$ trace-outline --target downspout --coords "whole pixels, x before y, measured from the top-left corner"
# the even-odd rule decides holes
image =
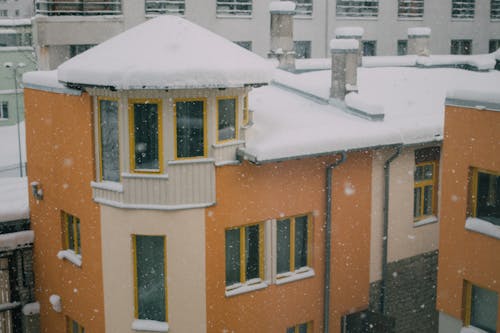
[[[389,196],[390,174],[390,164],[401,154],[401,150],[402,146],[398,146],[395,153],[387,159],[384,165],[384,192],[383,215],[383,223],[382,254],[382,276],[379,299],[380,309],[380,314],[385,314],[385,301],[386,291],[387,269],[388,245],[389,209]]]
[[[324,333],[329,333],[329,323],[330,301],[330,284],[331,252],[331,220],[332,198],[332,177],[333,169],[345,162],[346,158],[346,152],[341,152],[341,158],[335,162],[327,166],[326,171],[326,218],[325,225],[326,223],[325,242],[325,269],[324,306]]]

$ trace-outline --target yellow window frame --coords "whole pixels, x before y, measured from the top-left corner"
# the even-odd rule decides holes
[[[471,168],[472,170],[472,184],[471,188],[472,192],[470,195],[472,215],[472,217],[476,217],[477,215],[477,207],[478,203],[477,199],[478,191],[478,179],[479,173],[482,173],[495,176],[500,177],[500,172],[496,172],[478,168]]]
[[[427,165],[432,165],[433,169],[433,175],[432,179],[421,180],[419,181],[414,181],[414,189],[421,188],[420,195],[420,205],[419,210],[420,214],[418,217],[414,217],[414,223],[424,219],[436,214],[437,198],[437,183],[438,161],[428,161],[426,162],[419,163],[415,165],[415,169],[419,167],[423,167]],[[424,206],[425,190],[424,192],[425,187],[430,185],[432,185],[431,214],[424,215]]]
[[[249,118],[249,110],[248,99],[248,95],[246,95],[244,96],[243,105],[243,126],[248,125],[250,119]]]
[[[162,112],[162,99],[153,99],[144,98],[140,99],[128,99],[129,133],[129,153],[130,173],[138,173],[157,174],[163,172],[163,132],[162,128],[163,126],[162,121],[163,117]],[[135,134],[134,127],[135,129],[134,116],[134,111],[133,104],[156,104],[158,112],[158,121],[158,162],[159,170],[136,170],[135,161]]]
[[[181,98],[179,99],[174,99],[173,103],[174,117],[173,122],[174,120],[174,160],[189,160],[193,159],[206,158],[208,155],[207,131],[207,98]],[[177,102],[192,102],[195,101],[203,101],[203,126],[204,154],[201,156],[187,157],[183,157],[179,158],[177,154]]]
[[[239,101],[237,96],[222,96],[216,98],[216,108],[217,110],[216,115],[217,113],[216,120],[216,142],[219,143],[224,143],[233,141],[238,140],[239,136],[239,124],[238,120],[239,108]],[[219,103],[222,100],[234,100],[235,102],[235,125],[234,123],[235,129],[235,134],[234,138],[232,138],[224,140],[219,140]]]
[[[81,254],[81,250],[78,249],[78,244],[79,242],[81,247],[80,233],[77,227],[77,223],[80,224],[80,219],[72,214],[67,213],[63,211],[62,213],[64,236],[64,242],[66,250],[71,250],[75,252],[75,254]],[[70,247],[70,240],[69,233],[71,232],[73,240],[73,244],[74,251]],[[70,218],[72,218],[72,224],[70,227]]]
[[[67,318],[66,323],[67,321],[67,332],[70,333],[84,333],[85,331],[85,330],[82,325],[79,324],[79,323],[72,319],[68,317],[65,318]],[[73,326],[76,325],[76,330],[73,329]]]
[[[102,182],[103,180],[103,168],[102,141],[101,117],[101,101],[113,101],[118,103],[118,127],[120,123],[119,100],[115,98],[100,97],[97,99],[98,117],[98,124],[97,122],[98,130],[98,138],[99,160],[99,178]],[[119,167],[120,181],[121,179],[121,161],[119,161]]]
[[[289,247],[290,245],[290,263],[289,272],[295,271],[295,226],[296,218],[307,217],[307,267],[311,267],[312,257],[312,218],[311,214],[303,214],[299,215],[296,215],[289,217],[282,218],[276,221],[283,221],[288,219],[290,224],[290,233],[289,238],[290,242]]]
[[[300,326],[304,324],[308,325],[307,326],[307,333],[312,333],[313,331],[313,325],[312,321],[310,321],[306,323],[296,324],[294,327],[293,325],[294,333],[299,333]],[[286,330],[293,328],[291,327]]]
[[[137,255],[136,236],[159,236],[163,237],[164,241],[164,272],[165,282],[164,280],[165,288],[165,319],[168,323],[168,299],[167,276],[167,243],[166,236],[158,235],[142,235],[136,234],[138,235],[132,235],[132,247],[133,263],[134,285],[134,315],[137,320],[139,316],[138,287],[138,281],[137,276],[138,278],[137,267]]]

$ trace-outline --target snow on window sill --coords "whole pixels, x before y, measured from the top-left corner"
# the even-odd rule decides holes
[[[169,326],[167,322],[156,321],[152,320],[149,320],[135,319],[132,324],[132,328],[134,331],[151,332],[168,332],[169,328]]]
[[[293,272],[289,272],[280,274],[277,275],[276,284],[279,285],[288,283],[312,277],[316,274],[315,273],[313,269],[309,267],[303,267]]]
[[[467,326],[469,327],[462,327],[460,331],[460,333],[487,333],[487,332],[483,330],[472,326]]]
[[[247,283],[237,283],[227,287],[226,288],[225,297],[229,297],[262,289],[268,287],[268,283],[265,282],[258,278],[256,279],[252,279],[245,282]]]
[[[91,181],[91,187],[96,189],[107,190],[122,193],[123,191],[123,185],[120,183],[108,181],[97,182]]]
[[[168,179],[168,174],[162,174],[154,173],[156,174],[148,173],[141,173],[137,172],[139,173],[123,173],[121,174],[122,178],[137,179],[142,179],[146,178],[155,179]]]
[[[419,227],[425,225],[434,223],[438,222],[438,218],[435,216],[433,215],[423,219],[416,222],[414,222],[413,227]]]
[[[233,140],[226,140],[226,142],[216,143],[218,144],[213,144],[212,147],[217,148],[221,148],[231,146],[240,145],[245,143],[245,141],[232,139]]]
[[[252,19],[252,15],[244,15],[232,14],[218,14],[217,13],[216,18],[221,19]]]
[[[168,165],[173,165],[192,164],[196,164],[213,163],[215,160],[212,158],[196,157],[192,157],[194,158],[186,158],[167,162]]]
[[[65,259],[69,261],[79,267],[81,267],[82,263],[82,259],[81,255],[75,253],[74,251],[70,250],[62,250],[57,253],[57,257],[61,260]]]
[[[500,239],[500,226],[498,226],[490,222],[477,218],[470,217],[466,219],[465,228],[466,230],[473,231],[489,236],[499,239]]]

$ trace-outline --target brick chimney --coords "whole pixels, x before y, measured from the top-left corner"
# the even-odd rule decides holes
[[[431,33],[431,29],[427,27],[415,27],[413,28],[408,28],[408,54],[411,55],[428,56],[430,53],[429,46],[429,42]]]
[[[271,46],[269,54],[269,57],[278,59],[280,68],[287,70],[295,70],[295,56],[293,38],[293,17],[295,14],[295,2],[291,1],[275,1],[270,3],[269,8],[271,16],[271,22],[270,26],[271,34]]]
[[[335,99],[344,100],[346,94],[352,91],[357,91],[357,73],[358,61],[359,41],[355,39],[332,39],[330,43],[330,50],[332,59],[331,82],[330,97]]]
[[[358,53],[358,66],[362,66],[362,54],[363,50],[362,45],[362,40],[364,32],[364,29],[361,27],[339,27],[335,29],[335,38],[338,39],[354,39],[358,41],[359,42]]]

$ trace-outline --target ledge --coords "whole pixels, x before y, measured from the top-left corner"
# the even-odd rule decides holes
[[[225,142],[214,144],[212,144],[212,147],[215,148],[221,148],[225,147],[238,145],[246,143],[244,142],[246,141],[238,140],[228,140]]]
[[[260,279],[254,279],[250,280],[245,283],[241,283],[235,284],[226,288],[225,295],[227,297],[235,296],[253,291],[260,290],[265,288],[268,287],[268,283],[265,282]]]
[[[316,276],[315,275],[315,273],[313,269],[308,267],[304,267],[292,272],[285,273],[277,275],[276,284],[279,285],[284,284],[304,279],[312,277]]]
[[[487,332],[483,330],[472,326],[467,326],[469,327],[462,327],[459,333],[487,333]]]
[[[168,332],[169,328],[169,326],[167,322],[156,321],[152,320],[147,320],[137,319],[133,321],[132,326],[132,330],[136,331],[147,332]]]
[[[185,158],[187,159],[182,159],[178,160],[170,161],[167,162],[167,165],[173,165],[192,164],[199,164],[210,163],[214,163],[215,160],[212,158]]]
[[[430,224],[436,223],[438,222],[438,218],[436,216],[432,215],[433,216],[430,216],[421,220],[414,222],[413,227],[418,227]]]
[[[200,208],[204,208],[209,207],[215,205],[215,202],[196,203],[190,204],[167,205],[151,204],[141,204],[125,203],[120,201],[108,200],[110,199],[96,198],[94,196],[93,200],[97,203],[112,207],[124,209],[131,209],[154,210],[171,211],[176,210],[195,209]]]
[[[101,182],[97,182],[91,181],[91,187],[96,189],[107,190],[122,193],[123,191],[123,186],[121,183],[106,181]]]
[[[61,260],[65,259],[69,261],[75,265],[79,267],[81,267],[82,263],[82,256],[78,254],[71,250],[62,250],[57,253],[57,257]]]
[[[467,230],[476,232],[495,238],[500,239],[500,227],[490,222],[477,218],[470,217],[466,219],[465,228]]]
[[[164,174],[154,173],[156,174],[148,173],[123,173],[121,174],[122,178],[135,179],[142,179],[146,178],[151,179],[168,179],[168,174]]]

